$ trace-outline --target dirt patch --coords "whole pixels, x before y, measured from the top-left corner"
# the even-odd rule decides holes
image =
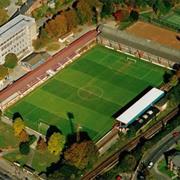
[[[126,31],[136,36],[138,36],[142,38],[144,38],[157,42],[166,46],[168,46],[172,48],[180,49],[180,43],[177,38],[177,36],[180,36],[180,33],[174,32],[157,26],[153,25],[152,24],[139,21],[138,22],[133,24],[133,25],[126,29]]]

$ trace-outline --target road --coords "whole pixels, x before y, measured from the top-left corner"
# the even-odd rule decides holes
[[[18,179],[22,180],[26,180],[27,178],[31,180],[37,180],[41,179],[39,178],[35,175],[27,173],[28,172],[23,171],[23,168],[19,168],[19,167],[6,160],[2,158],[0,158],[0,174],[1,174],[0,177],[2,176],[6,176],[7,173],[7,178],[13,179],[14,180],[18,180]],[[1,173],[2,170],[3,173]],[[5,180],[4,178],[3,180]]]
[[[142,171],[148,166],[150,162],[153,162],[154,165],[160,158],[163,154],[165,152],[171,147],[172,147],[173,143],[174,145],[175,143],[179,138],[180,140],[180,135],[175,138],[172,135],[172,133],[176,131],[180,131],[180,126],[179,126],[170,133],[167,135],[157,143],[154,147],[150,149],[151,150],[147,152],[142,159],[139,166],[138,167],[135,173],[133,178],[132,178],[133,180],[138,179],[137,176],[138,172],[141,172],[139,173],[140,175]]]
[[[3,169],[0,169],[0,180],[13,180],[13,178],[7,175],[9,173],[5,173]]]
[[[140,138],[145,137],[148,139],[148,137],[152,137],[152,134],[156,134],[161,129],[163,125],[161,121],[158,121],[158,122],[148,129],[148,130],[137,137],[135,138],[124,146],[122,147],[113,154],[105,159],[104,161],[97,166],[91,171],[86,173],[82,178],[84,180],[94,179],[96,177],[101,174],[107,169],[114,166],[114,165],[118,163],[120,154],[125,151],[129,151],[136,147],[140,140]],[[166,123],[171,120],[174,116],[178,114],[179,110],[179,108],[177,107],[166,116],[162,121],[165,123]]]

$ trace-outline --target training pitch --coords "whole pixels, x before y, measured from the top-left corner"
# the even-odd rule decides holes
[[[161,85],[164,69],[160,67],[138,59],[114,51],[101,46],[96,46],[90,50],[73,63],[62,70],[56,75],[17,103],[8,109],[7,109],[6,114],[11,117],[16,112],[20,113],[28,126],[36,130],[40,130],[48,125],[55,125],[66,135],[73,133],[79,128],[82,131],[86,131],[91,138],[96,141],[110,129],[115,121],[112,117],[112,115],[125,105],[141,92],[149,85],[156,86]]]

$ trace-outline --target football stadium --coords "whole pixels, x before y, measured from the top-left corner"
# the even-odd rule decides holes
[[[91,138],[96,141],[112,128],[112,127],[116,120],[111,116],[124,106],[145,89],[149,86],[158,87],[162,82],[165,69],[161,67],[139,59],[135,57],[112,50],[100,45],[96,45],[81,56],[74,62],[63,69],[45,83],[37,88],[28,95],[6,110],[6,114],[10,117],[16,112],[19,112],[25,120],[27,126],[44,133],[50,125],[55,125],[66,135],[76,132],[78,127],[82,131],[86,131]]]

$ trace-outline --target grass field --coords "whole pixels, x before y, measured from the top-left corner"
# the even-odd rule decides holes
[[[34,129],[38,130],[38,124],[41,122],[51,125],[55,125],[66,135],[73,133],[77,128],[77,126],[81,126],[81,131],[87,131],[90,137],[95,141],[110,129],[115,121],[111,116],[131,100],[148,86],[150,85],[157,86],[162,82],[162,76],[164,72],[164,69],[149,63],[136,59],[136,62],[127,59],[127,55],[119,53],[101,46],[96,46],[82,56],[75,62],[64,69],[40,87],[11,107],[6,112],[7,115],[11,117],[13,113],[18,112],[22,115],[25,120],[27,125]],[[68,120],[68,113],[72,113],[74,117]]]
[[[150,12],[142,14],[141,16],[145,18],[145,19],[149,19],[150,20],[149,18],[151,17],[151,21],[159,24],[172,29],[177,30],[179,29],[180,19],[180,14],[175,11],[172,11],[168,14],[163,16],[163,14],[161,17],[157,18],[154,14],[153,12]]]
[[[180,15],[176,13],[174,13],[164,19],[166,21],[171,24],[173,24],[180,25]]]

